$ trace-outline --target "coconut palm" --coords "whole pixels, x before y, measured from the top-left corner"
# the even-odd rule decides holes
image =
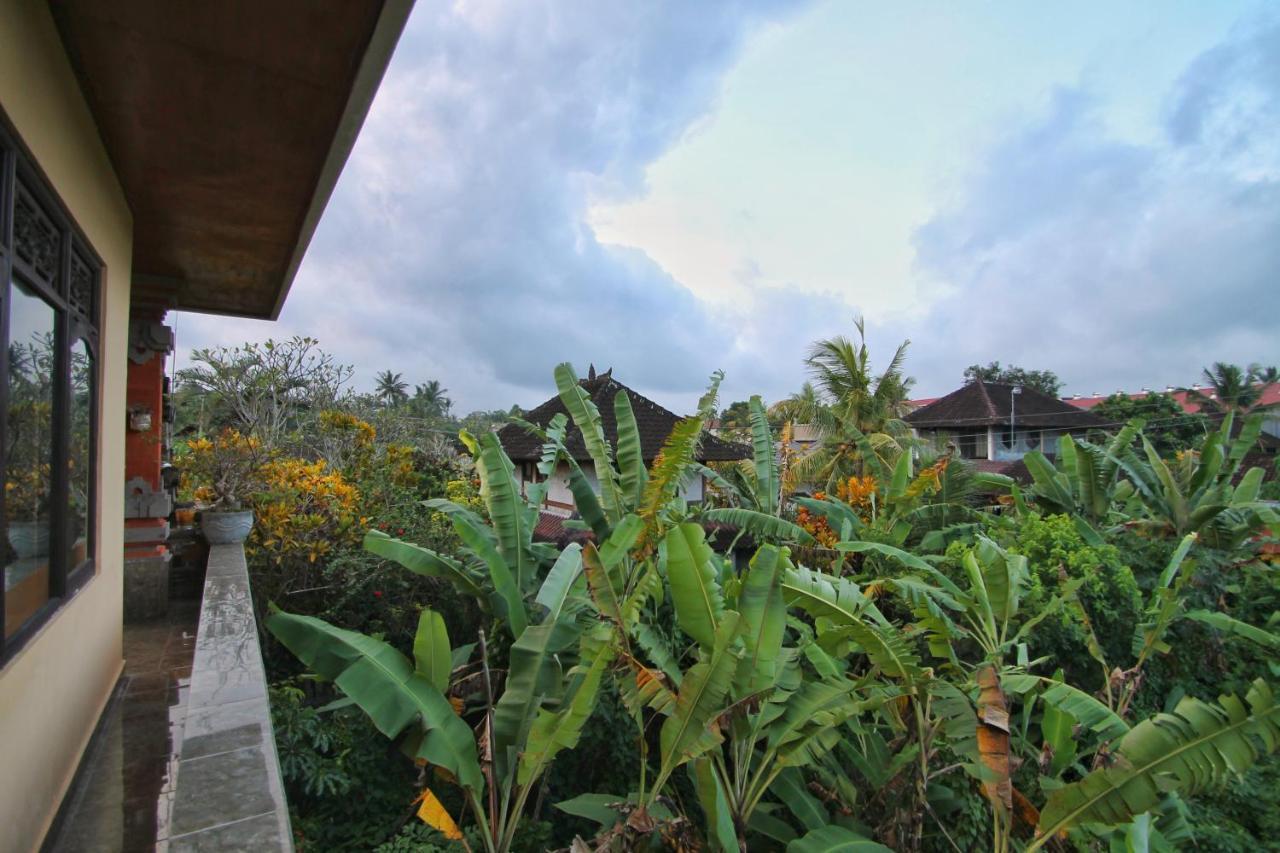
[[[1212,367],[1204,369],[1202,376],[1209,387],[1209,395],[1195,388],[1187,393],[1188,399],[1199,404],[1202,410],[1208,412],[1247,414],[1264,407],[1260,405],[1263,394],[1270,386],[1280,381],[1276,366],[1264,367],[1256,363],[1244,368],[1238,365],[1216,361]]]
[[[843,336],[815,341],[805,362],[813,380],[800,393],[775,406],[775,411],[795,422],[812,424],[818,431],[819,443],[790,467],[788,488],[805,483],[830,490],[837,481],[868,472],[864,451],[869,446],[884,466],[889,468],[908,440],[909,429],[901,419],[906,413],[906,399],[914,380],[902,372],[909,341],[901,342],[887,366],[877,374],[872,370],[863,317],[855,320],[859,341]]]
[[[394,373],[390,370],[384,370],[376,376],[376,386],[375,395],[386,405],[396,405],[405,401],[408,397],[407,391],[408,385],[403,381],[401,373]]]
[[[453,403],[446,395],[448,389],[444,388],[438,380],[430,380],[426,383],[415,385],[412,401],[419,414],[425,417],[447,415]]]

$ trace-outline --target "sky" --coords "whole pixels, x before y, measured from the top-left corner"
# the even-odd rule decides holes
[[[178,368],[189,363],[191,349],[306,334],[356,370],[356,386],[369,389],[377,372],[391,368],[411,384],[440,379],[459,411],[534,405],[553,395],[552,369],[562,361],[599,368],[677,411],[690,411],[713,370],[724,370],[724,402],[758,393],[773,401],[799,389],[811,341],[854,332],[853,318],[864,315],[875,367],[905,338],[918,397],[958,388],[966,365],[993,360],[1057,372],[1071,394],[1191,384],[1211,361],[1280,363],[1280,9],[1263,2],[1072,3],[968,2],[651,2],[457,0],[417,4],[277,323],[177,314]]]

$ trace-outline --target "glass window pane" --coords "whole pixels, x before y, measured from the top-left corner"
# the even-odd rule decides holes
[[[52,424],[55,357],[55,312],[44,300],[15,281],[9,291],[8,403],[5,467],[5,633],[11,635],[48,600],[50,585],[51,469],[53,445]]]
[[[90,557],[89,521],[92,517],[92,439],[94,362],[89,347],[83,339],[76,339],[70,349],[71,379],[69,420],[70,432],[68,467],[69,475],[68,514],[68,569],[74,569]]]

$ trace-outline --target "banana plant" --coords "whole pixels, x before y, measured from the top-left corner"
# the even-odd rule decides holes
[[[731,525],[760,542],[812,544],[813,538],[806,530],[783,517],[784,499],[777,455],[767,414],[761,398],[757,395],[748,400],[752,440],[752,458],[719,470],[700,464],[694,466],[732,505],[704,510],[699,516],[707,521]]]
[[[614,634],[605,623],[591,620],[587,592],[591,571],[613,571],[633,545],[641,524],[635,519],[621,523],[599,550],[589,544],[593,569],[585,563],[583,550],[575,544],[564,550],[541,583],[531,604],[541,615],[522,630],[511,645],[504,691],[494,700],[483,633],[481,643],[486,701],[481,720],[472,729],[445,696],[449,683],[445,668],[452,655],[442,618],[425,609],[410,659],[384,641],[332,626],[319,619],[277,611],[266,621],[268,629],[319,676],[330,681],[369,716],[381,733],[398,741],[408,754],[446,771],[459,786],[490,853],[510,850],[528,799],[559,752],[575,746],[596,702],[600,687],[618,652]],[[576,657],[578,663],[566,672],[563,659]]]
[[[1252,415],[1245,420],[1237,438],[1231,438],[1235,416],[1227,414],[1219,430],[1207,435],[1201,449],[1183,453],[1171,463],[1161,458],[1148,439],[1142,438],[1144,458],[1129,450],[1115,457],[1118,465],[1128,476],[1136,492],[1134,496],[1138,517],[1129,524],[1155,533],[1178,537],[1197,532],[1205,544],[1220,549],[1237,549],[1249,538],[1280,518],[1258,495],[1265,471],[1257,467],[1249,469],[1234,485],[1247,454],[1257,440],[1261,430],[1262,415]]]
[[[700,525],[686,522],[671,529],[661,545],[659,561],[667,579],[678,625],[692,639],[694,664],[681,675],[679,686],[668,696],[655,691],[647,703],[661,715],[659,771],[648,796],[652,800],[677,768],[687,765],[708,821],[709,841],[714,849],[748,849],[748,833],[754,829],[769,829],[770,821],[755,821],[757,810],[779,776],[791,769],[809,766],[838,740],[841,725],[864,710],[857,683],[834,671],[827,677],[802,677],[797,647],[786,644],[787,624],[783,578],[795,571],[786,548],[762,544],[741,579],[735,577],[706,543]]]
[[[397,563],[412,572],[449,581],[463,593],[476,599],[482,608],[504,626],[513,641],[520,637],[538,611],[535,598],[558,557],[555,546],[532,541],[544,483],[523,494],[514,476],[514,468],[494,433],[485,433],[477,439],[464,432],[461,437],[473,454],[489,523],[471,509],[451,501],[439,499],[424,501],[424,505],[447,516],[462,543],[460,560],[370,529],[363,540],[366,550]]]
[[[1132,419],[1103,445],[1065,435],[1059,439],[1056,460],[1051,463],[1040,450],[1030,451],[1022,458],[1034,480],[1027,493],[1044,514],[1065,514],[1081,520],[1092,528],[1112,525],[1121,507],[1133,492],[1133,486],[1121,477],[1122,467],[1120,460],[1129,453],[1144,424],[1143,419]]]

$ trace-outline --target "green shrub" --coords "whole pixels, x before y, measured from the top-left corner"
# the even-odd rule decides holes
[[[1142,601],[1134,575],[1114,545],[1093,546],[1086,543],[1070,517],[1060,515],[1043,518],[1032,514],[1022,521],[1010,549],[1027,557],[1032,579],[1025,611],[1031,614],[1061,591],[1064,579],[1083,579],[1077,594],[1107,661],[1112,666],[1125,666],[1132,662],[1132,636],[1142,611]],[[1094,689],[1101,686],[1101,668],[1088,657],[1086,628],[1076,612],[1068,607],[1041,623],[1032,634],[1032,657],[1051,655],[1067,673],[1069,681]]]

